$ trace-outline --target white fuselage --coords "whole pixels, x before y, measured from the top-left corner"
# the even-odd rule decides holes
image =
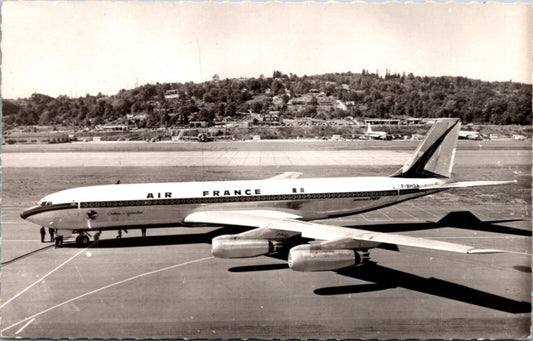
[[[83,231],[83,230],[173,226],[187,225],[183,221],[189,214],[201,210],[272,210],[289,213],[303,220],[312,220],[338,216],[343,216],[368,211],[439,191],[430,187],[434,185],[443,184],[442,180],[433,178],[423,179],[384,177],[354,177],[352,178],[320,178],[200,182],[130,184],[109,185],[74,188],[50,194],[41,200],[40,205],[24,211],[21,216],[36,224],[61,230]]]

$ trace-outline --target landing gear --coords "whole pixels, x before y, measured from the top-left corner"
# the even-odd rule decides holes
[[[62,246],[63,244],[63,236],[59,235],[60,236],[56,236],[54,240],[55,242],[55,248],[58,248]]]
[[[367,264],[374,263],[370,261],[370,255],[368,250],[364,250],[362,251],[361,260],[362,264]]]
[[[122,230],[124,230],[125,233],[128,233],[127,229],[120,229],[119,231],[118,229],[118,233],[116,238],[119,239],[121,239],[122,235]]]
[[[76,244],[80,247],[84,247],[89,245],[90,241],[89,236],[85,234],[81,234],[76,237]]]

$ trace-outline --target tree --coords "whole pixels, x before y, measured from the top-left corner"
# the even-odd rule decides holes
[[[255,113],[257,113],[261,112],[263,106],[261,102],[257,101],[255,101],[251,106],[252,111]]]
[[[212,111],[206,108],[201,108],[199,114],[199,120],[208,122],[212,122],[213,121],[215,117],[215,113]]]
[[[2,116],[4,117],[12,115],[17,115],[19,112],[20,108],[15,102],[8,100],[2,100]]]
[[[227,116],[234,116],[236,112],[236,104],[233,102],[231,102],[227,104],[224,109],[224,115]]]
[[[276,79],[274,79],[271,85],[271,89],[274,94],[277,95],[285,91],[284,90],[282,83]]]
[[[273,74],[272,78],[273,77],[274,78],[280,78],[284,75],[279,71],[274,71]]]

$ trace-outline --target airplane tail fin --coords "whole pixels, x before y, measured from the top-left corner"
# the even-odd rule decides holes
[[[454,160],[456,144],[460,127],[460,121],[456,118],[444,118],[437,121],[430,129],[414,153],[402,167],[391,176],[396,177],[423,178],[436,177],[443,178],[450,178]]]

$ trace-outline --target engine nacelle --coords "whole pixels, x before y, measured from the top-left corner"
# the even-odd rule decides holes
[[[230,235],[218,236],[212,240],[212,256],[219,258],[243,258],[254,257],[274,252],[281,246],[281,243],[274,241],[270,241],[266,239],[240,239]]]
[[[313,250],[297,247],[290,250],[288,258],[288,265],[292,270],[309,272],[314,271],[330,271],[363,264],[363,253],[353,250],[344,249],[338,250]]]

